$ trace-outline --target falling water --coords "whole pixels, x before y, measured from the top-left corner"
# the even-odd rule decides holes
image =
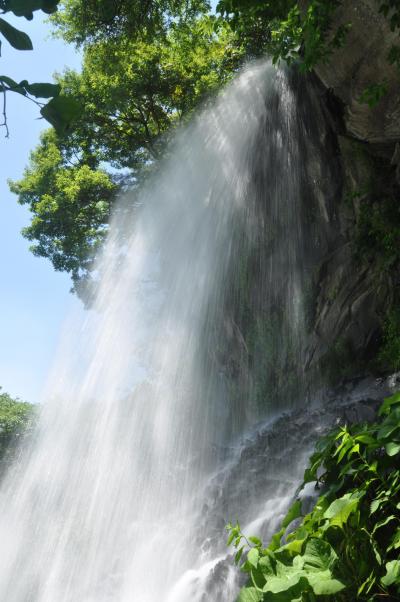
[[[132,199],[120,203],[97,271],[100,283],[95,303],[83,325],[71,327],[61,345],[38,427],[30,445],[2,485],[0,513],[0,600],[10,602],[178,602],[191,599],[233,602],[237,589],[235,570],[226,567],[224,594],[204,593],[204,577],[215,572],[225,535],[220,523],[220,543],[213,546],[206,522],[203,526],[205,495],[223,467],[235,465],[237,432],[263,417],[254,401],[254,384],[251,365],[246,366],[248,394],[239,401],[232,398],[232,376],[226,368],[230,338],[241,339],[234,317],[221,329],[221,323],[235,303],[237,272],[241,260],[267,240],[262,287],[268,312],[278,305],[285,316],[277,331],[281,348],[273,361],[284,369],[288,345],[291,355],[301,355],[304,326],[302,299],[303,265],[306,260],[301,199],[302,172],[298,133],[301,127],[289,75],[263,62],[249,66],[215,102],[180,133],[155,177]],[[281,483],[278,495],[283,510],[299,477],[296,469],[287,483]]]

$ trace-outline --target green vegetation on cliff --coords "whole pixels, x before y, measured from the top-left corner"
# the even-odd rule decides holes
[[[283,521],[281,530],[276,533],[266,548],[257,537],[246,538],[238,525],[229,525],[230,536],[228,542],[237,548],[236,561],[249,576],[248,584],[241,593],[237,602],[311,602],[315,600],[334,600],[338,602],[396,600],[400,598],[400,392],[384,401],[379,412],[380,419],[376,423],[339,427],[320,440],[306,470],[300,492],[307,483],[314,483],[320,494],[311,512],[303,516],[301,498],[296,499]]]
[[[33,405],[18,399],[13,399],[9,394],[2,392],[0,387],[0,475],[13,458],[15,446],[21,436],[25,434],[33,423],[36,415],[36,410]]]

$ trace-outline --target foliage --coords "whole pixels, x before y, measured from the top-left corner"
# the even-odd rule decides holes
[[[7,137],[9,135],[6,106],[8,92],[14,92],[22,95],[34,102],[41,108],[41,115],[55,127],[62,131],[68,128],[71,122],[76,116],[78,112],[78,107],[76,102],[72,97],[60,96],[61,87],[57,84],[43,83],[29,83],[26,79],[18,83],[6,75],[0,75],[0,90],[3,95],[3,122],[1,126],[5,127]],[[19,17],[24,17],[29,20],[33,19],[33,12],[39,10],[49,14],[56,12],[59,0],[0,0],[0,10],[2,14],[10,12]],[[29,36],[24,32],[19,30],[7,22],[4,18],[0,18],[0,33],[9,43],[13,47],[18,50],[32,50],[33,46]],[[38,98],[51,98],[48,103],[44,104],[36,100]]]
[[[387,81],[384,81],[371,84],[364,89],[358,101],[365,104],[368,104],[370,108],[377,106],[381,99],[387,94],[388,90],[388,86]]]
[[[400,248],[398,242],[400,239],[400,207],[397,195],[387,196],[388,197],[372,202],[362,201],[360,207],[360,213],[358,221],[356,239],[357,253],[367,259],[378,258],[384,269],[389,269],[400,263]]]
[[[400,37],[400,0],[385,0],[383,3],[382,0],[378,0],[380,5],[379,12],[383,14],[389,20],[391,31],[393,32],[397,31]],[[389,62],[394,65],[400,70],[400,44],[393,44],[389,52],[388,57]]]
[[[345,37],[350,25],[341,26],[332,32],[332,19],[341,0],[310,0],[304,10],[299,7],[297,1],[283,0],[276,2],[259,3],[254,0],[220,0],[216,9],[228,20],[233,28],[247,43],[250,53],[257,54],[271,53],[274,63],[284,60],[289,63],[299,60],[303,69],[308,70],[314,67],[318,62],[326,62],[334,49],[344,44]]]
[[[208,11],[210,3],[206,0],[72,0],[65,0],[62,4],[62,10],[52,17],[53,23],[57,26],[59,34],[67,41],[78,45],[119,38],[123,37],[131,39],[152,39],[164,35],[172,22],[184,22]]]
[[[381,348],[378,355],[378,360],[380,364],[385,370],[396,371],[400,371],[400,307],[394,307],[387,315],[383,328],[383,340]]]
[[[203,103],[227,81],[240,64],[243,54],[228,26],[223,24],[215,30],[215,17],[202,16],[191,21],[172,24],[165,37],[152,40],[111,39],[94,43],[86,48],[81,74],[69,70],[57,79],[64,93],[77,99],[81,113],[71,129],[57,134],[49,132],[44,135],[20,181],[11,183],[11,190],[19,196],[19,202],[28,206],[33,214],[32,224],[24,230],[24,235],[35,244],[31,248],[35,254],[49,258],[57,270],[65,270],[71,273],[75,290],[83,291],[83,285],[93,267],[93,260],[106,232],[110,211],[121,183],[138,184],[159,158],[173,130],[189,116],[195,107]],[[103,167],[112,165],[113,171],[108,174]]]
[[[102,160],[112,163],[116,167],[136,168],[158,158],[166,140],[166,134],[212,93],[225,83],[237,68],[242,57],[240,49],[236,47],[228,27],[220,27],[217,35],[214,30],[214,19],[210,16],[188,22],[172,25],[165,38],[148,41],[126,39],[101,41],[86,48],[81,74],[69,71],[59,80],[64,90],[79,100],[81,115],[70,138],[71,144],[82,147],[86,145]]]
[[[284,0],[260,2],[245,0],[219,0],[217,7],[217,11],[226,22],[228,22],[246,48],[247,54],[257,56],[264,54],[271,42],[271,38],[273,29],[279,27],[279,23],[287,18],[288,13],[296,4],[296,0]]]
[[[31,154],[30,166],[26,169],[22,181],[10,183],[11,190],[19,195],[19,203],[28,205],[33,215],[32,223],[23,232],[24,236],[35,243],[30,249],[36,255],[50,258],[56,270],[66,270],[71,272],[75,287],[85,277],[92,266],[94,256],[105,235],[105,227],[108,222],[110,207],[116,193],[116,185],[104,170],[91,168],[83,156],[74,163],[68,147],[64,148],[60,140],[52,129],[42,135],[40,147]]]
[[[0,458],[2,462],[7,461],[7,453],[11,444],[29,428],[35,416],[35,408],[31,404],[12,398],[8,393],[2,393],[0,387]]]
[[[301,500],[297,499],[288,512],[280,531],[275,534],[266,549],[258,538],[244,536],[239,525],[228,525],[229,535],[228,543],[236,546],[236,561],[249,576],[249,582],[238,598],[239,602],[261,601],[276,602],[297,601],[310,602],[317,599],[343,601],[388,599],[393,600],[400,599],[400,562],[398,558],[400,545],[400,392],[384,401],[379,412],[380,420],[374,424],[339,427],[319,441],[304,475],[303,488],[306,483],[315,482],[322,492],[311,512],[303,517]],[[294,520],[297,526],[292,529]]]

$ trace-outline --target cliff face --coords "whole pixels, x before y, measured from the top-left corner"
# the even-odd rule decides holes
[[[335,96],[343,103],[345,124],[347,134],[370,145],[375,152],[381,150],[389,160],[394,157],[395,147],[400,139],[400,80],[398,71],[387,59],[393,45],[399,45],[399,32],[391,32],[389,20],[377,11],[380,4],[377,0],[357,0],[353,2],[343,2],[336,12],[332,30],[339,26],[351,23],[351,27],[346,37],[345,46],[336,50],[328,64],[317,65],[315,71],[326,88],[332,90]],[[369,86],[384,83],[387,90],[377,106],[371,109],[368,105],[360,101],[363,91]]]
[[[353,22],[345,47],[337,50],[329,64],[318,67],[312,75],[292,74],[292,86],[297,98],[300,127],[298,131],[298,150],[302,163],[300,194],[304,211],[299,229],[304,240],[301,249],[303,266],[304,326],[295,336],[282,324],[285,319],[278,302],[271,307],[264,273],[270,251],[266,230],[258,232],[258,244],[242,243],[239,265],[234,266],[234,285],[224,307],[222,340],[228,342],[216,359],[232,388],[238,403],[233,412],[240,424],[248,413],[260,411],[244,400],[250,391],[255,406],[259,408],[283,406],[322,384],[336,384],[346,378],[377,371],[374,362],[382,337],[382,327],[395,298],[400,281],[399,265],[385,265],[379,252],[368,247],[369,225],[366,215],[379,210],[387,198],[399,199],[400,123],[400,76],[388,62],[387,55],[394,39],[387,20],[379,14],[377,0],[358,0],[344,5],[337,12],[335,25]],[[384,81],[388,92],[373,109],[360,101],[361,94],[369,86]],[[264,224],[271,220],[266,202],[260,204],[258,223]],[[363,231],[367,241],[360,252],[359,240]],[[267,192],[269,184],[267,177],[261,184]]]
[[[337,212],[339,223],[338,238],[320,264],[313,330],[309,350],[308,365],[321,364],[331,372],[337,368],[352,373],[358,370],[365,371],[366,363],[374,354],[379,343],[383,320],[393,303],[399,281],[399,266],[394,265],[389,269],[382,269],[382,259],[379,255],[366,258],[356,253],[357,239],[365,207],[379,207],[388,197],[400,199],[399,191],[400,133],[400,76],[395,67],[388,62],[388,54],[393,44],[398,43],[398,35],[391,32],[388,19],[379,13],[377,0],[357,0],[357,2],[344,3],[337,11],[333,28],[348,23],[352,24],[344,47],[336,50],[329,64],[319,66],[314,70],[325,90],[325,105],[337,119],[330,121],[338,143],[342,173],[342,194],[337,200]],[[374,108],[359,99],[368,86],[385,83],[386,93]]]

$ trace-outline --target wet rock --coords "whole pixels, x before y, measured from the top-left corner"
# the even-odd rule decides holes
[[[400,112],[399,75],[395,66],[390,64],[387,57],[392,46],[398,43],[398,34],[390,30],[389,20],[379,13],[379,3],[374,0],[357,0],[357,2],[343,2],[337,10],[332,27],[332,31],[341,25],[352,24],[344,46],[335,50],[328,64],[320,64],[314,70],[327,88],[332,90],[335,96],[340,99],[345,108],[345,124],[348,133],[357,139],[386,148],[393,155],[396,144],[400,139]],[[360,101],[363,92],[369,85],[386,82],[387,92],[376,108],[370,108],[367,104]]]

